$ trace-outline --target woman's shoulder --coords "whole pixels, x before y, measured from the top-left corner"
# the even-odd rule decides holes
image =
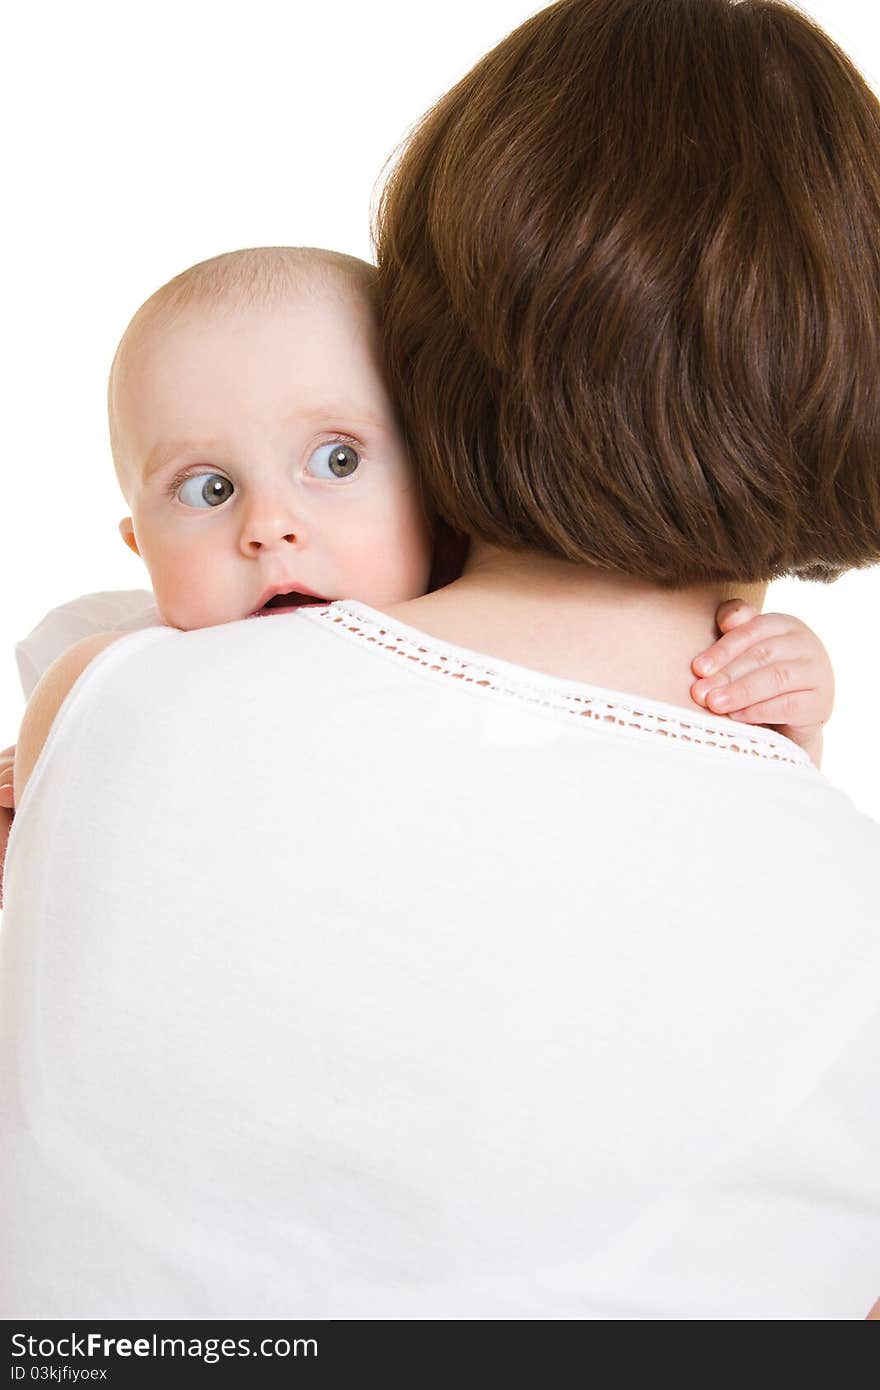
[[[20,803],[26,785],[36,764],[56,715],[76,681],[94,658],[112,644],[130,634],[126,632],[93,633],[75,643],[58,656],[41,677],[31,695],[24,713],[16,745],[14,779],[16,803]]]

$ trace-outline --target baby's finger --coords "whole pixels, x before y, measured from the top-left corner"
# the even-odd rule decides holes
[[[804,655],[803,635],[795,631],[753,644],[710,676],[699,679],[692,686],[693,698],[701,704],[713,690],[719,687],[729,688],[763,672],[766,676],[755,688],[754,700],[796,689],[823,689],[826,685],[823,666],[816,654]],[[746,698],[737,703],[728,700],[727,707],[733,709],[754,701]]]
[[[692,669],[701,677],[713,675],[724,669],[730,670],[733,661],[750,651],[754,654],[748,668],[758,665],[765,665],[774,660],[781,639],[788,637],[798,638],[793,626],[793,620],[786,615],[778,614],[759,614],[748,621],[726,632],[711,646],[695,656],[692,662]],[[799,638],[799,647],[804,639]]]
[[[715,613],[716,624],[723,632],[740,625],[757,614],[758,610],[744,600],[736,598],[732,598],[719,605]]]
[[[814,706],[818,698],[812,663],[805,659],[793,659],[785,663],[751,670],[739,678],[730,679],[724,671],[712,679],[722,683],[707,691],[699,689],[705,682],[697,682],[692,689],[693,697],[712,711],[726,714],[734,710],[741,710],[767,700],[773,700],[795,693],[803,693],[812,698]]]
[[[724,711],[732,721],[753,724],[769,725],[778,727],[788,725],[798,728],[805,728],[813,724],[809,697],[812,691],[791,692],[777,698],[755,703],[744,708]]]

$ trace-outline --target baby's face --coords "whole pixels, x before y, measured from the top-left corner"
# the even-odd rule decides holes
[[[310,593],[324,600],[351,598],[379,608],[426,592],[431,564],[431,535],[381,373],[377,333],[369,307],[354,291],[334,297],[319,288],[272,307],[195,307],[169,326],[148,328],[136,343],[116,392],[116,423],[133,515],[119,524],[124,538],[146,561],[162,621],[181,630],[214,625],[253,616],[270,588]]]

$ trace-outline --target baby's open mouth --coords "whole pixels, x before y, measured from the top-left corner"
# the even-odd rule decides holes
[[[309,605],[328,605],[332,600],[318,596],[301,593],[297,591],[290,592],[277,594],[251,616],[259,616],[274,611],[282,611]]]

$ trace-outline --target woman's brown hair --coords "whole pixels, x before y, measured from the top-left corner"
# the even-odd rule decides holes
[[[427,506],[455,530],[509,549],[529,548],[674,588],[717,581],[761,582],[789,574],[826,581],[880,559],[880,104],[847,55],[804,13],[778,0],[562,0],[530,18],[492,50],[427,113],[410,136],[381,193],[374,228],[387,367]]]

